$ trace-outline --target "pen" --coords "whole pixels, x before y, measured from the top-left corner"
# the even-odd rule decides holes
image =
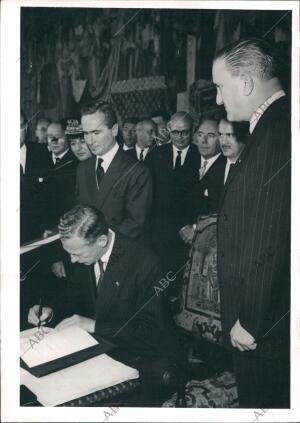
[[[41,325],[41,321],[40,318],[41,320],[42,310],[42,297],[40,297],[39,305],[38,314],[39,321],[38,326],[39,329]]]

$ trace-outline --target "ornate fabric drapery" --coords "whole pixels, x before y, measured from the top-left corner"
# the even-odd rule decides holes
[[[220,297],[217,273],[217,248],[216,235],[217,215],[210,215],[208,216],[199,216],[197,224],[197,232],[190,251],[190,257],[185,269],[183,277],[183,282],[182,303],[181,312],[176,316],[175,320],[178,325],[191,332],[195,333],[200,337],[209,341],[220,343],[222,342],[222,334],[220,316]]]

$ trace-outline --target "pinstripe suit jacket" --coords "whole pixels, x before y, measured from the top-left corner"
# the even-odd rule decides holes
[[[241,324],[258,342],[258,348],[249,354],[274,356],[288,350],[289,338],[290,278],[289,272],[290,242],[290,142],[291,135],[290,122],[291,115],[287,98],[283,97],[275,102],[267,109],[258,122],[233,173],[227,181],[221,200],[218,223],[218,270],[220,285],[222,326],[225,343],[230,346],[230,330],[238,318]]]

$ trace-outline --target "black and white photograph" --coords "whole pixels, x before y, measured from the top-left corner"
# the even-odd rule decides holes
[[[1,8],[1,292],[2,422],[106,421],[298,422],[300,418],[299,387],[300,362],[299,215],[298,183],[299,125],[299,3],[292,1],[103,2],[97,1],[2,1]]]

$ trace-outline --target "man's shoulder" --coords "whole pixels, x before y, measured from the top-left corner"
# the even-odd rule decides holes
[[[120,173],[124,174],[124,178],[128,177],[129,178],[142,175],[149,176],[150,179],[150,174],[148,169],[146,165],[140,162],[131,154],[120,149],[119,149],[116,155],[113,160],[115,166],[120,168]]]
[[[268,131],[269,133],[269,128],[274,129],[270,135],[276,136],[276,130],[281,128],[284,129],[290,127],[291,117],[291,112],[290,101],[289,97],[285,96],[273,102],[267,109],[263,114],[259,120],[256,127],[254,128],[253,135],[254,136],[262,131]]]
[[[131,257],[134,261],[136,269],[144,265],[143,263],[158,265],[158,259],[155,253],[148,247],[139,242],[124,235],[116,232],[115,245],[114,243],[113,253],[118,255],[123,254],[127,257]]]

